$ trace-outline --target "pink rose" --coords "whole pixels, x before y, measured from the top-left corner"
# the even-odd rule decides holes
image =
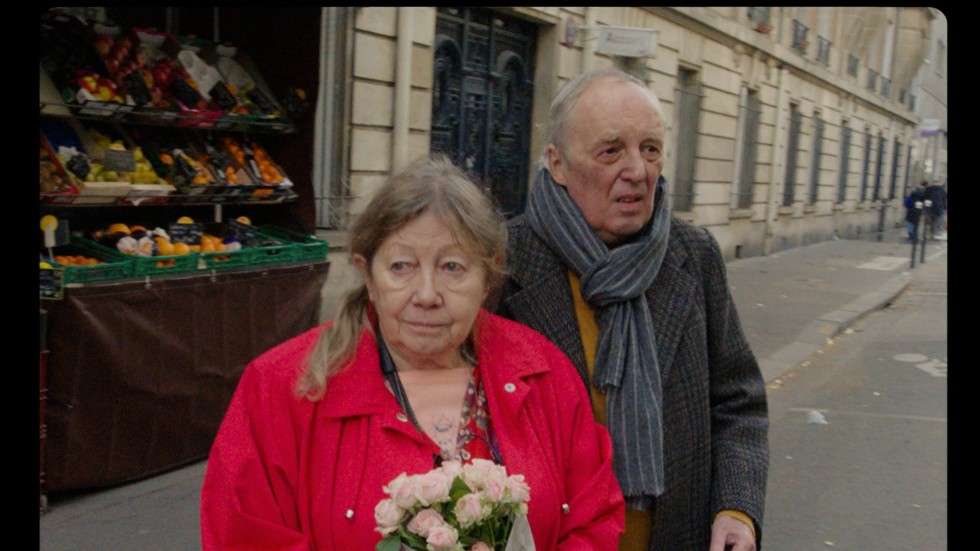
[[[457,549],[458,534],[455,529],[448,526],[433,527],[429,535],[426,540],[430,550],[435,551],[451,551]]]
[[[461,462],[457,460],[452,460],[448,461],[444,461],[439,469],[446,477],[449,481],[453,480],[463,472],[463,467]]]
[[[384,499],[379,502],[376,507],[374,512],[377,525],[376,530],[386,536],[396,530],[404,515],[405,511],[401,508],[391,499]]]
[[[390,495],[392,500],[403,509],[408,509],[412,507],[417,503],[414,480],[406,475],[405,473],[401,473],[384,488],[385,492]]]
[[[457,502],[454,511],[457,519],[461,527],[468,527],[484,518],[490,512],[490,508],[483,505],[480,495],[476,493],[463,495]]]
[[[416,534],[424,538],[428,538],[434,528],[447,526],[441,514],[430,508],[420,510],[407,525],[407,529],[411,532]]]
[[[526,502],[530,500],[530,493],[529,486],[525,483],[525,479],[524,475],[511,475],[506,482],[508,492],[510,497],[510,501],[518,503]]]
[[[491,547],[485,543],[480,541],[475,544],[469,548],[469,551],[493,551]]]
[[[448,500],[449,496],[450,484],[446,477],[443,473],[436,471],[431,471],[423,475],[419,475],[414,478],[416,482],[415,487],[416,497],[421,504],[425,505],[429,505],[443,501]]]
[[[493,475],[497,470],[498,466],[489,460],[475,458],[470,463],[463,466],[463,471],[464,479],[468,486],[475,491],[483,489],[487,479]]]
[[[493,476],[488,478],[483,490],[487,494],[487,498],[491,501],[496,502],[503,501],[505,492],[507,491],[507,480],[497,476]]]

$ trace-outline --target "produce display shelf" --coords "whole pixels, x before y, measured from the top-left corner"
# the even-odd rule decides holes
[[[126,278],[132,274],[133,266],[131,259],[124,255],[92,241],[73,235],[70,239],[70,243],[53,248],[53,256],[45,260],[56,268],[64,268],[64,280],[65,284],[74,283],[81,283]],[[81,255],[99,260],[103,263],[82,266],[66,265],[61,264],[53,259],[57,256],[76,256]]]
[[[329,243],[325,240],[289,231],[275,226],[264,225],[257,228],[256,237],[264,243],[250,248],[253,250],[253,264],[265,264],[289,262],[319,261],[326,258],[329,248]]]

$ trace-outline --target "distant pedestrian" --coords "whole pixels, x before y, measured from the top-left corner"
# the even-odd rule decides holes
[[[947,191],[944,183],[937,180],[930,185],[925,189],[924,200],[931,202],[926,209],[926,221],[929,225],[929,228],[934,239],[944,239],[944,219],[947,209]]]
[[[922,213],[923,205],[916,206],[916,203],[923,201],[929,181],[923,180],[918,187],[914,190],[905,198],[904,205],[906,209],[906,217],[905,217],[908,235],[910,241],[916,241],[918,225]]]

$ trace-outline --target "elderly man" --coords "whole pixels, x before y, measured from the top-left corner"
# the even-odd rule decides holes
[[[665,137],[664,117],[659,100],[639,79],[620,71],[604,70],[579,76],[564,87],[551,105],[546,162],[538,171],[525,213],[511,221],[507,268],[511,273],[495,305],[500,313],[537,329],[560,347],[575,364],[592,395],[594,414],[608,427],[614,443],[614,467],[628,505],[626,532],[619,549],[682,551],[747,551],[759,548],[768,465],[768,411],[763,378],[743,333],[728,287],[724,263],[716,241],[707,230],[672,218],[666,181],[661,177]]]

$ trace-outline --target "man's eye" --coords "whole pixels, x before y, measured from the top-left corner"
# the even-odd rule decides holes
[[[654,145],[645,146],[643,150],[646,157],[651,158],[657,158],[660,154],[660,148]]]

